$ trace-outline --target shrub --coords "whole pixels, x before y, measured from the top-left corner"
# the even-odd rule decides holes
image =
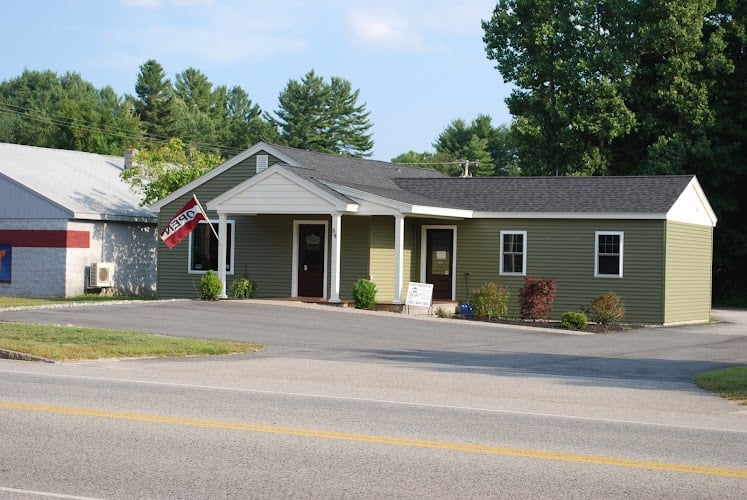
[[[587,325],[587,318],[585,314],[581,312],[574,312],[570,311],[563,314],[561,321],[561,326],[565,329],[580,330],[584,330]]]
[[[361,278],[354,283],[353,290],[353,297],[356,308],[365,308],[367,309],[373,307],[376,303],[376,294],[377,292],[375,283],[370,280],[363,278]]]
[[[200,281],[201,298],[204,300],[217,300],[222,289],[222,282],[216,273],[212,270],[208,270],[202,277]]]
[[[446,310],[442,307],[439,306],[436,310],[435,312],[435,316],[439,318],[450,318],[452,315]]]
[[[234,298],[252,298],[256,295],[257,291],[257,282],[250,278],[246,277],[245,278],[241,278],[234,281],[231,288],[231,296]]]
[[[525,283],[520,292],[519,300],[521,318],[534,320],[541,319],[548,319],[553,308],[555,298],[556,286],[556,280],[551,278],[535,279],[530,276],[526,276]]]
[[[501,317],[506,315],[508,308],[508,301],[509,293],[507,289],[499,286],[496,283],[490,282],[472,292],[472,304],[474,308],[474,315],[478,317],[486,317],[491,320],[494,317]]]
[[[625,307],[619,296],[611,291],[609,291],[593,299],[590,306],[591,317],[593,321],[606,325],[619,321],[625,316]]]

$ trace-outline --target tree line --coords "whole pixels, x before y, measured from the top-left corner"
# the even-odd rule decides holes
[[[107,154],[122,155],[129,146],[144,148],[160,147],[174,137],[204,153],[227,158],[261,140],[324,152],[360,157],[370,156],[374,145],[365,104],[358,103],[359,94],[345,78],[333,77],[328,81],[311,70],[300,81],[290,80],[279,96],[278,108],[274,114],[263,111],[241,86],[214,85],[204,73],[192,67],[177,74],[172,83],[159,62],[150,60],[140,66],[133,95],[120,96],[109,86],[99,89],[73,71],[60,75],[50,71],[25,70],[21,76],[0,82],[0,141],[5,142]]]

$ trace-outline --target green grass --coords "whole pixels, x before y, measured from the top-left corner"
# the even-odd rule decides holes
[[[747,366],[742,367],[735,367],[701,373],[694,378],[694,383],[699,387],[705,390],[716,393],[729,399],[738,401],[741,405],[747,405]]]
[[[117,301],[130,300],[154,300],[150,297],[113,296],[94,295],[88,294],[69,298],[38,298],[8,297],[0,296],[0,309],[5,308],[46,305],[66,303],[95,302]]]
[[[248,343],[163,336],[124,331],[87,328],[0,322],[0,348],[60,361],[108,358],[151,357],[174,357],[244,353],[262,350],[262,346]]]

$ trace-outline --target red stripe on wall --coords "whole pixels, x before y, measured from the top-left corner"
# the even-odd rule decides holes
[[[58,248],[90,248],[90,239],[88,231],[66,230],[0,230],[0,243],[3,243],[18,247],[35,247]]]

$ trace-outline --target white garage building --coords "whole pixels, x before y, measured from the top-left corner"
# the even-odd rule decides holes
[[[121,295],[155,295],[157,219],[151,211],[139,206],[139,198],[119,176],[125,167],[125,157],[108,156],[88,153],[0,143],[0,295],[32,297],[68,297],[89,293],[111,293]]]

